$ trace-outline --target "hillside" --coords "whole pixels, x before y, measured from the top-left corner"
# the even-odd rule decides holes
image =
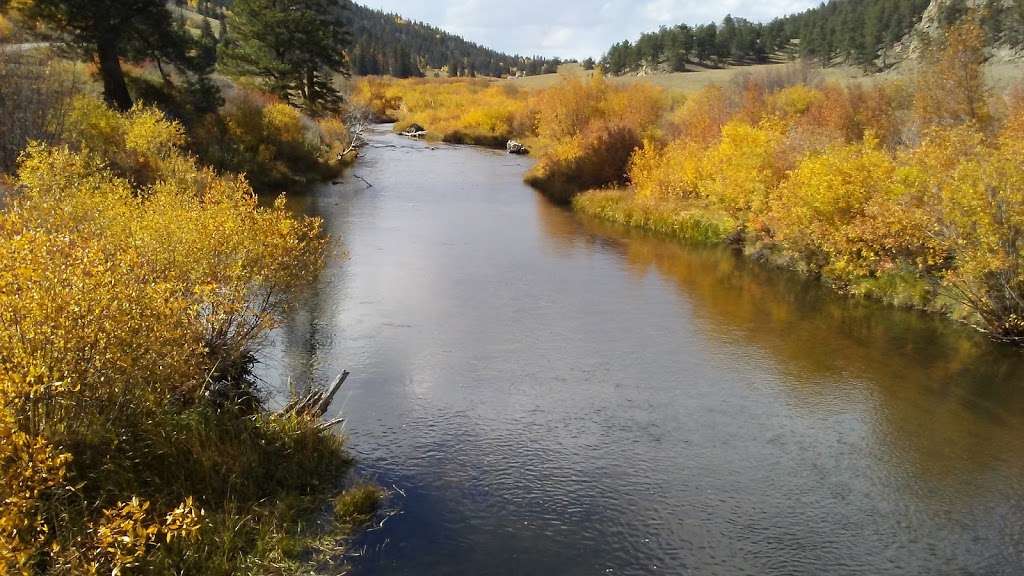
[[[434,72],[454,76],[480,76],[501,77],[509,75],[529,76],[557,71],[560,60],[505,54],[466,40],[429,24],[407,19],[400,15],[369,8],[357,3],[338,0],[346,3],[352,32],[352,46],[347,50],[352,73],[358,75],[387,75],[401,78],[421,76]],[[184,9],[184,0],[177,0],[171,5],[185,22],[190,23],[201,14],[217,21],[223,22],[225,13],[230,10],[232,0],[198,0],[189,3],[195,11]]]
[[[1016,0],[830,0],[818,7],[763,23],[727,16],[722,22],[691,26],[683,24],[644,34],[634,42],[624,41],[613,45],[601,60],[605,69],[614,74],[652,71],[679,72],[699,67],[719,67],[777,62],[800,56],[818,61],[828,66],[843,64],[874,70],[885,69],[919,52],[921,38],[957,20],[971,9],[979,9],[992,46],[1000,48],[1015,48],[1024,44],[1024,3]]]
[[[471,42],[433,26],[353,3],[350,11],[353,27],[353,45],[349,53],[353,74],[370,75],[382,74],[400,77],[418,76],[430,70],[442,71],[450,76],[484,76],[499,77],[507,75],[532,75],[557,71],[559,61],[540,58],[530,58],[501,53]]]

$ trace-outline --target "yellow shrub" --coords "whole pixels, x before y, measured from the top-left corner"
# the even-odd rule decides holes
[[[109,573],[122,574],[145,563],[147,557],[155,548],[179,540],[193,540],[202,526],[202,511],[196,508],[190,496],[184,502],[161,518],[152,513],[151,503],[143,499],[135,498],[104,510],[100,519],[92,529],[90,549],[86,550],[84,566],[76,566],[91,574]]]
[[[1024,341],[1024,205],[1024,139],[1019,132],[1007,131],[994,142],[987,142],[980,132],[970,126],[931,131],[924,143],[911,157],[930,195],[929,203],[937,213],[939,236],[948,246],[955,257],[955,265],[945,277],[946,283],[958,299],[977,313],[977,326],[999,338],[1017,342]]]
[[[158,178],[173,175],[179,168],[176,161],[180,156],[179,151],[186,143],[184,130],[181,125],[169,120],[157,110],[138,106],[126,114],[120,114],[108,108],[102,101],[90,96],[81,96],[74,101],[65,128],[65,140],[83,150],[104,159],[111,168],[141,184],[148,184]]]
[[[52,535],[44,515],[45,500],[53,491],[71,489],[65,485],[66,466],[71,456],[57,452],[44,438],[33,437],[19,430],[6,410],[0,406],[0,505],[0,569],[5,574],[30,576],[36,574],[35,567],[40,555],[51,550]],[[5,376],[0,371],[0,387]]]
[[[341,160],[342,154],[349,150],[352,143],[353,135],[342,119],[335,117],[330,117],[317,121],[321,149],[325,157],[333,161]]]
[[[697,185],[701,194],[716,205],[744,221],[764,213],[769,193],[782,178],[784,167],[778,165],[777,154],[785,138],[782,124],[767,120],[756,127],[741,121],[733,121],[723,126],[721,140],[706,152],[702,159]]]
[[[801,84],[788,87],[771,95],[768,100],[768,109],[783,118],[793,118],[801,116],[808,112],[812,107],[822,102],[826,96],[820,91]]]
[[[216,156],[220,158],[217,164],[224,169],[245,174],[257,188],[264,191],[281,189],[291,185],[311,181],[334,173],[336,157],[324,157],[322,146],[322,134],[316,123],[294,108],[262,94],[251,92],[241,92],[234,95],[222,112],[223,122],[220,134],[204,134],[203,138],[217,138],[216,147],[204,142],[207,152],[203,157]]]
[[[634,186],[638,197],[646,200],[661,199],[679,199],[693,197],[699,195],[698,182],[703,151],[695,144],[687,140],[676,140],[661,149],[649,140],[634,155],[629,169],[630,179]]]
[[[390,120],[392,114],[398,111],[402,104],[402,98],[393,91],[393,80],[382,77],[365,77],[356,82],[351,101],[368,110],[375,119],[379,121]]]
[[[933,223],[922,206],[913,175],[901,168],[893,157],[879,148],[877,142],[870,139],[862,143],[835,147],[804,160],[773,196],[770,220],[777,240],[787,247],[802,253],[808,262],[824,271],[834,279],[845,282],[864,277],[874,276],[901,266],[908,266],[923,271],[940,264],[944,258],[942,246],[935,240]]]
[[[387,80],[376,78],[369,78],[360,80],[356,90],[356,100],[371,110],[377,116],[385,115],[397,118],[396,128],[401,131],[415,123],[427,129],[429,138],[454,143],[476,144],[490,146],[503,146],[508,139],[524,136],[533,129],[531,121],[525,120],[527,103],[514,87],[482,79],[421,79]]]
[[[105,157],[37,146],[26,154],[18,175],[17,188],[0,217],[0,260],[19,264],[0,270],[0,374],[5,375],[0,402],[24,417],[22,427],[37,434],[45,429],[53,433],[90,425],[90,415],[136,410],[143,405],[160,406],[182,392],[194,394],[212,368],[226,369],[243,355],[248,345],[274,325],[293,291],[317,271],[322,247],[317,220],[295,220],[279,201],[271,208],[261,208],[245,180],[220,177],[171,149],[132,145],[141,165],[176,164],[176,174],[141,188],[101,168]],[[133,111],[122,118],[128,135],[152,125],[150,111]],[[102,149],[119,155],[124,149],[114,146]]]
[[[271,137],[283,145],[288,146],[303,147],[307,142],[306,137],[307,129],[304,123],[302,114],[296,108],[284,103],[277,102],[265,106],[262,110],[262,119]]]
[[[13,26],[11,22],[2,14],[0,14],[0,42],[6,42],[8,38],[13,32]]]
[[[568,76],[556,85],[540,92],[534,96],[535,106],[538,111],[538,136],[552,143],[578,135],[593,121],[602,119],[604,115],[600,109],[610,89],[608,84],[601,75],[595,75],[591,80],[585,80],[575,76]]]
[[[683,105],[672,113],[670,123],[678,138],[685,139],[701,145],[708,145],[718,139],[721,135],[721,129],[730,120],[731,114],[728,96],[723,88],[717,85],[710,85],[695,93],[687,99]]]

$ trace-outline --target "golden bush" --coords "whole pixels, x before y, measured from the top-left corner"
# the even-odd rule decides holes
[[[924,209],[913,177],[888,153],[869,137],[862,143],[837,146],[803,161],[772,196],[770,220],[775,239],[790,249],[799,251],[806,261],[839,282],[849,282],[859,278],[875,276],[905,266],[921,271],[938,265],[945,259],[941,244],[936,242],[933,223]]]
[[[752,220],[765,211],[769,194],[782,178],[786,168],[778,163],[778,153],[784,140],[785,126],[776,120],[767,120],[755,126],[742,121],[733,121],[723,126],[721,140],[706,152],[702,158],[696,184],[701,195],[742,221]]]
[[[151,441],[132,445],[140,432],[198,402],[209,380],[221,380],[246,359],[254,343],[277,324],[297,290],[312,279],[319,268],[324,244],[317,220],[293,217],[280,199],[271,206],[262,206],[243,177],[223,176],[200,166],[179,148],[181,128],[151,110],[138,108],[124,115],[101,110],[84,101],[77,108],[77,150],[36,144],[26,152],[0,218],[0,260],[13,264],[0,269],[0,502],[0,565],[8,572],[34,573],[42,554],[54,570],[62,566],[73,573],[121,573],[175,540],[192,538],[199,530],[201,514],[191,500],[162,510],[133,495],[95,520],[91,537],[75,527],[108,497],[141,481],[132,477],[132,459],[160,459]],[[60,504],[61,493],[73,482],[75,498],[92,497],[99,500],[79,503],[72,514]],[[281,110],[279,127],[294,129],[294,117]],[[160,429],[151,438],[179,432]],[[116,452],[129,461],[108,460]],[[190,457],[216,459],[210,454]]]

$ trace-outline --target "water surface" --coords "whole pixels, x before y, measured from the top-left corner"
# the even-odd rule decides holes
[[[298,209],[323,217],[334,244],[326,272],[287,324],[273,336],[261,370],[270,385],[325,383],[344,368],[354,373],[335,409],[348,417],[346,431],[364,474],[397,489],[395,503],[402,511],[366,538],[358,575],[614,574],[779,575],[852,574],[1024,574],[1024,357],[950,322],[837,297],[812,282],[744,260],[723,249],[698,249],[585,220],[552,205],[520,182],[529,161],[482,149],[428,145],[377,132],[373,146],[341,182],[292,200]]]

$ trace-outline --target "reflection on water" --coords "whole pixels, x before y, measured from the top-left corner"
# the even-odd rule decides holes
[[[352,445],[366,473],[405,492],[402,514],[365,540],[369,552],[356,568],[364,574],[637,574],[662,573],[729,574],[1018,574],[1024,561],[1022,479],[1024,475],[1024,361],[1018,352],[991,344],[961,327],[927,316],[840,298],[794,275],[764,268],[722,249],[696,249],[575,216],[546,202],[519,182],[527,161],[477,149],[427,146],[381,133],[354,172],[374,185],[353,178],[292,201],[297,210],[322,216],[335,244],[327,271],[286,325],[273,336],[261,376],[276,387],[326,381],[343,368],[354,371],[343,405]]]

